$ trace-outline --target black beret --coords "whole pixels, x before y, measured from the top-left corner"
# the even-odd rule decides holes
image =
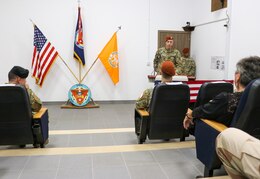
[[[12,73],[20,77],[21,78],[27,78],[29,73],[29,70],[26,69],[22,67],[18,66],[14,66],[10,71],[9,73]]]

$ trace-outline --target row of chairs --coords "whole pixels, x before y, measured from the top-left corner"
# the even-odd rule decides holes
[[[144,143],[147,137],[150,139],[161,139],[168,140],[174,138],[179,138],[182,142],[189,134],[183,128],[182,123],[189,105],[190,95],[189,87],[185,84],[180,84],[164,85],[163,84],[155,86],[150,106],[149,111],[139,110],[135,110],[135,124],[141,121],[140,130],[136,131],[138,137],[138,143]],[[0,145],[14,145],[39,144],[43,147],[48,138],[48,112],[46,108],[41,109],[40,114],[32,115],[28,95],[25,89],[20,86],[4,85],[0,87]],[[246,132],[255,137],[260,138],[260,88],[260,78],[250,83],[246,88],[242,96],[233,120],[231,126],[238,128]],[[221,163],[216,154],[215,149],[215,139],[218,134],[227,127],[216,122],[203,119],[197,119],[195,131],[197,158],[205,165],[204,176],[212,176],[214,169],[220,168]],[[234,87],[229,83],[204,83],[199,91],[196,106],[204,104],[222,91],[232,92]]]
[[[184,141],[189,134],[183,127],[182,123],[188,108],[190,96],[190,92],[189,88],[186,84],[170,85],[160,84],[155,87],[153,93],[149,111],[135,109],[135,118],[136,132],[139,144],[145,143],[146,138],[153,139],[159,139],[168,140],[174,138],[180,138],[180,141]],[[227,127],[222,124],[212,121],[204,119],[196,119],[195,136],[197,157],[204,165],[204,177],[213,176],[213,170],[221,167],[221,163],[217,156],[215,149],[215,140],[217,135]],[[247,86],[241,98],[239,103],[231,125],[244,131],[255,137],[260,138],[260,83],[260,79],[256,79]],[[233,85],[230,83],[214,83],[204,83],[201,87],[198,94],[196,103],[194,107],[204,104],[213,98],[218,94],[222,92],[233,92]],[[137,131],[137,126],[141,121],[140,130]]]

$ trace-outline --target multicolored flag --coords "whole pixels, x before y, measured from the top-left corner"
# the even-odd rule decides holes
[[[109,41],[98,56],[99,60],[100,59],[107,71],[110,76],[111,80],[113,81],[114,85],[118,83],[119,79],[119,64],[118,57],[117,40],[117,33],[115,32],[111,39]]]
[[[78,7],[78,17],[76,29],[75,33],[74,48],[74,59],[78,60],[84,67],[85,64],[84,52],[83,35],[83,31],[81,15],[80,11],[80,7]]]
[[[48,40],[46,38],[36,25],[34,25],[34,47],[32,63],[32,70],[33,74],[32,75],[36,80],[36,84],[40,85],[41,87],[47,74],[53,63],[56,59],[58,55],[58,53]]]

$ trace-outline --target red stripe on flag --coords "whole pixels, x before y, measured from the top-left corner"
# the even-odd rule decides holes
[[[58,55],[57,50],[53,56],[53,58],[52,58],[50,63],[48,63],[48,67],[47,65],[46,69],[43,74],[39,85],[42,86],[43,83],[46,75],[48,72],[51,66],[57,57]]]
[[[39,62],[39,53],[37,52],[34,66],[33,73],[33,77],[36,77],[37,75],[38,68]]]
[[[54,47],[51,47],[51,49],[48,53],[47,56],[40,62],[44,62],[40,65],[39,70],[39,78],[41,78],[42,74],[41,76],[42,72],[42,71],[44,68],[49,59],[50,56],[54,50]],[[50,43],[49,42],[46,48],[49,48],[50,47]],[[45,53],[47,52],[46,50]]]

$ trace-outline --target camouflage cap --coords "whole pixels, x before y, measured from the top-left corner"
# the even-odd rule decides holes
[[[22,67],[18,66],[14,66],[10,71],[9,73],[12,73],[16,75],[21,78],[27,78],[29,73],[29,70],[26,69]]]
[[[170,76],[174,76],[175,74],[175,68],[173,62],[169,61],[164,61],[161,66],[161,70],[163,74],[164,73]]]

